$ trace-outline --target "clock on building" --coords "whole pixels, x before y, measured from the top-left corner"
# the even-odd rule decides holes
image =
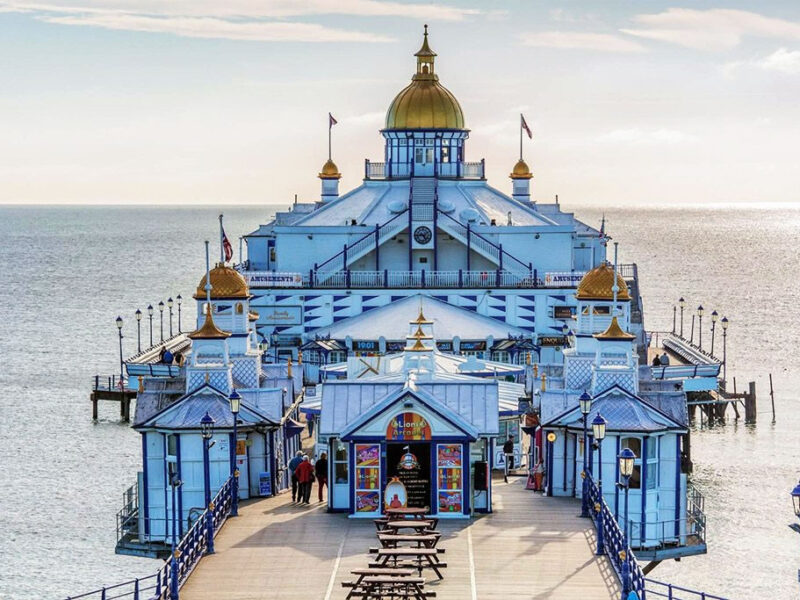
[[[419,244],[423,245],[427,244],[432,240],[432,234],[431,229],[425,226],[421,226],[416,228],[413,234],[415,241]]]

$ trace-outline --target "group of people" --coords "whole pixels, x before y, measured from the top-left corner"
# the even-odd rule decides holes
[[[159,363],[169,365],[175,364],[181,366],[183,365],[183,355],[179,352],[172,353],[166,346],[162,346],[161,350],[159,354]]]
[[[662,366],[669,366],[670,362],[669,358],[666,352],[664,352],[660,355],[656,354],[652,360],[651,366],[657,367]]]
[[[327,453],[323,452],[317,460],[313,461],[301,451],[297,451],[295,455],[287,465],[291,478],[292,501],[304,504],[309,504],[313,484],[316,479],[318,486],[318,501],[323,502],[323,486],[327,486],[328,468]]]

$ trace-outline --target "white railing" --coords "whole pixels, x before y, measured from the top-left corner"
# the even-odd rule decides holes
[[[462,163],[461,168],[462,169],[461,176],[465,178],[484,178],[484,165],[483,161],[480,162],[466,162]]]
[[[390,178],[407,178],[413,175],[412,165],[408,163],[397,163],[375,162],[366,159],[364,175],[367,180],[378,180]],[[438,176],[445,178],[483,179],[485,172],[484,161],[478,162],[464,162],[438,163],[436,167]]]

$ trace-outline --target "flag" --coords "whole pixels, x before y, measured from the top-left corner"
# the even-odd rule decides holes
[[[232,246],[225,233],[221,225],[222,239],[222,244],[224,253],[225,261],[231,260],[233,253]]]
[[[532,140],[532,132],[527,123],[523,115],[522,114],[520,115],[521,119],[521,127],[527,134],[530,140],[531,138]]]
[[[332,126],[337,124],[338,122],[329,111],[329,129],[333,127]]]

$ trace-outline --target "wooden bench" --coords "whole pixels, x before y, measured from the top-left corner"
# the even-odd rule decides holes
[[[420,577],[406,577],[400,578],[388,576],[367,576],[362,579],[358,587],[354,587],[347,595],[347,599],[356,597],[371,598],[389,598],[423,600],[434,597],[436,592],[425,592],[424,587],[425,580]]]
[[[395,547],[400,543],[416,543],[417,547],[424,547],[431,548],[436,547],[441,536],[441,533],[421,534],[395,534],[379,532],[378,538],[382,546],[388,548]]]
[[[356,575],[357,579],[353,582],[343,582],[341,586],[346,587],[356,587],[360,586],[365,577],[372,576],[377,576],[392,577],[396,578],[413,576],[416,571],[413,569],[387,567],[385,568],[364,568],[351,570],[351,574]]]
[[[439,568],[446,568],[446,563],[439,561],[437,548],[380,548],[377,552],[377,560],[374,564],[379,567],[384,567],[388,566],[397,567],[409,567],[417,569],[421,575],[423,568],[429,568],[433,570],[439,579],[444,579]]]
[[[412,529],[419,534],[426,534],[432,532],[434,526],[433,521],[426,519],[410,519],[408,520],[397,520],[387,521],[384,527],[381,531],[387,531],[395,534],[401,529]]]

